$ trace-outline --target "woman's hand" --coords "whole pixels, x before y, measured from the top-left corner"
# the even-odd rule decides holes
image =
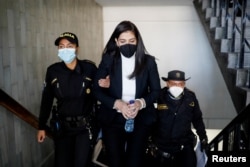
[[[129,117],[129,108],[128,103],[125,102],[119,99],[115,101],[114,106],[114,108],[118,111],[116,112],[122,113],[123,117],[126,119],[130,118]]]
[[[110,86],[110,81],[109,74],[108,77],[107,75],[105,79],[99,79],[98,82],[99,86],[103,88],[109,88]]]
[[[138,112],[139,111],[141,107],[141,103],[139,101],[135,100],[135,103],[131,104],[129,104],[119,99],[120,100],[116,100],[114,105],[115,109],[117,109],[118,112],[122,113],[123,117],[126,119],[132,118],[133,119],[137,116]]]
[[[137,100],[134,100],[136,101],[132,104],[127,105],[129,106],[129,115],[128,113],[129,118],[130,118],[134,119],[137,115],[141,107],[141,103]]]
[[[46,134],[45,130],[38,130],[37,137],[37,141],[40,143],[42,143],[44,140],[46,136]]]

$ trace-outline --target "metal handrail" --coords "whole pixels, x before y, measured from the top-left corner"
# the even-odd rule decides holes
[[[250,126],[249,120],[250,122],[250,104],[247,105],[229,124],[210,142],[209,143],[209,150],[212,151],[233,151],[246,150],[250,150],[250,138],[249,134]],[[219,150],[219,145],[222,144],[222,150]],[[245,140],[242,139],[245,138]]]

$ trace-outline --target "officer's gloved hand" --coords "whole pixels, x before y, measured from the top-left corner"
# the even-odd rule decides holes
[[[207,152],[208,148],[208,140],[209,139],[205,138],[201,140],[201,147],[200,148],[202,153],[203,151]]]

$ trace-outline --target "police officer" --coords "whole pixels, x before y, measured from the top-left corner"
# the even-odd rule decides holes
[[[56,125],[53,129],[60,128],[56,131],[61,133],[54,136],[55,152],[55,167],[82,167],[87,166],[91,143],[91,135],[90,117],[95,101],[92,95],[92,82],[97,70],[96,65],[92,62],[88,60],[79,60],[77,57],[79,46],[78,39],[76,35],[70,32],[64,32],[55,40],[55,44],[58,48],[58,57],[63,61],[50,65],[47,69],[43,92],[42,95],[41,105],[39,119],[39,128],[37,136],[38,142],[43,142],[46,135],[47,120],[49,119],[54,99],[55,97],[57,107],[58,121]]]
[[[207,137],[201,111],[195,93],[191,91],[185,87],[185,81],[189,79],[185,79],[185,73],[178,70],[174,70],[169,72],[167,78],[163,77],[162,78],[166,83],[166,87],[162,88],[158,101],[157,110],[157,123],[155,126],[153,137],[152,137],[155,144],[155,154],[158,166],[171,167],[175,166],[182,167],[196,167],[196,155],[194,150],[194,146],[196,141],[196,137],[190,128],[192,123],[194,128],[195,128],[201,142],[201,150],[205,149],[207,145]]]

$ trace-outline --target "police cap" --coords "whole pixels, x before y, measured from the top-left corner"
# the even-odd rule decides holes
[[[185,78],[185,73],[182,71],[177,70],[173,70],[173,71],[168,72],[168,77],[166,78],[167,77],[163,77],[161,78],[165,81],[174,80],[181,81],[185,81],[189,79],[190,79],[190,77],[186,79]]]
[[[76,44],[77,48],[79,45],[77,36],[73,33],[69,32],[65,32],[61,34],[55,41],[55,45],[58,46],[59,46],[59,42],[63,39],[67,39],[69,41],[74,44]]]

